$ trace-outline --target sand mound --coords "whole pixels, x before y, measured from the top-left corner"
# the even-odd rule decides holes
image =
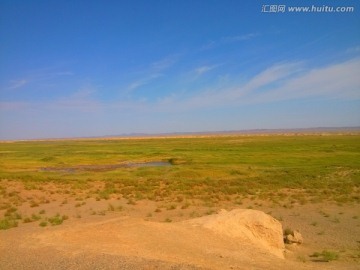
[[[247,209],[236,209],[229,212],[225,210],[221,210],[219,214],[212,215],[190,220],[185,222],[196,226],[200,226],[211,230],[219,234],[220,234],[250,242],[261,248],[265,249],[271,253],[281,258],[284,258],[284,247],[282,227],[281,223],[272,217],[260,211]]]
[[[280,223],[270,216],[262,212],[253,210],[234,210],[229,212],[223,211],[218,214],[181,222],[167,223],[152,222],[129,217],[121,217],[89,222],[69,222],[61,226],[51,227],[44,229],[38,228],[34,231],[24,232],[20,235],[14,230],[14,235],[9,234],[7,242],[12,244],[13,249],[9,249],[10,245],[2,249],[0,244],[0,251],[5,251],[10,254],[22,254],[17,266],[12,269],[44,269],[32,262],[32,268],[22,267],[27,264],[26,258],[32,258],[33,254],[44,254],[44,260],[54,269],[62,269],[55,266],[56,262],[67,261],[75,265],[89,257],[106,256],[113,258],[131,258],[161,262],[186,266],[177,269],[235,269],[302,269],[298,265],[283,259],[284,244],[282,238],[282,228]],[[95,266],[81,269],[94,269],[97,264],[96,260],[92,260]],[[76,266],[68,269],[78,269]],[[148,269],[163,269],[161,267]],[[18,244],[14,244],[16,239]]]

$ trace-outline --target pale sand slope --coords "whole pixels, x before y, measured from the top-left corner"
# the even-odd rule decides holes
[[[250,210],[234,210],[231,211],[183,222],[171,223],[162,223],[145,221],[140,219],[124,217],[97,222],[72,222],[56,227],[42,228],[28,227],[21,230],[14,229],[0,232],[0,269],[270,269],[338,269],[339,265],[335,264],[303,263],[282,258],[283,250],[283,245],[281,241],[281,224],[276,220],[260,211]],[[280,224],[280,242],[277,232]]]

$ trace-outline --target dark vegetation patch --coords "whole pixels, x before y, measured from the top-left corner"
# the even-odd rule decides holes
[[[74,173],[78,171],[102,172],[104,172],[114,170],[121,168],[125,168],[148,167],[157,167],[168,166],[172,165],[172,163],[168,161],[150,161],[148,162],[130,162],[118,164],[112,164],[90,165],[80,165],[69,167],[44,167],[40,168],[40,171],[47,172],[45,171],[52,172],[57,172]]]

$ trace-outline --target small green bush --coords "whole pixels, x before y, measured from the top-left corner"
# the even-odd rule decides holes
[[[27,218],[26,216],[23,220],[23,223],[29,223],[34,221],[30,218],[28,216]]]
[[[45,221],[43,221],[39,223],[39,226],[44,227],[45,227],[49,224]]]
[[[63,223],[63,221],[68,219],[68,216],[65,215],[61,216],[58,214],[56,216],[49,218],[48,219],[49,223],[54,226],[57,225],[59,225]]]
[[[18,222],[14,220],[6,218],[1,220],[0,221],[0,230],[4,230],[9,229],[15,227],[19,226],[18,225]]]
[[[315,252],[309,257],[314,257],[319,259],[321,261],[327,262],[331,261],[336,260],[339,258],[339,254],[338,253],[333,251],[323,250],[320,254],[319,252]]]

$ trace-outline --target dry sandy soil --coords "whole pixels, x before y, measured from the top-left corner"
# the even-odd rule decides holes
[[[18,205],[17,210],[22,216],[18,227],[0,231],[0,269],[271,269],[360,269],[360,218],[359,205],[355,204],[338,205],[330,203],[295,205],[288,207],[274,206],[269,203],[257,201],[244,201],[242,205],[237,205],[230,200],[210,208],[193,202],[185,210],[178,205],[166,205],[162,202],[142,201],[131,203],[121,198],[111,198],[107,200],[97,200],[93,198],[78,200],[73,196],[56,193],[48,194],[50,186],[40,190],[26,190],[11,182],[7,184],[7,193],[13,189],[22,192],[16,196],[29,200]],[[240,208],[251,208],[263,211],[280,221],[284,229],[289,228],[300,231],[304,239],[304,243],[300,245],[286,245],[283,259],[251,242],[238,237],[220,233],[200,226],[195,226],[191,220],[218,212],[222,208],[229,210]],[[68,216],[61,225],[41,227],[38,223],[58,213]],[[309,256],[324,250],[329,250],[337,254],[339,258],[329,262],[324,262],[318,257]],[[33,214],[40,216],[40,220],[27,223],[22,221]],[[7,210],[2,209],[0,216]],[[47,200],[41,200],[46,195]]]

